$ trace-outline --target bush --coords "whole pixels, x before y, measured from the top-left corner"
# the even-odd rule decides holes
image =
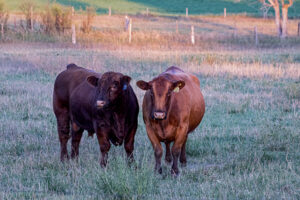
[[[82,30],[84,33],[89,33],[91,30],[91,26],[94,16],[95,18],[96,13],[94,8],[92,7],[88,7],[87,6],[86,11],[87,16],[85,20],[84,21],[83,19]]]
[[[71,28],[72,16],[71,9],[69,8],[65,8],[58,4],[53,4],[50,6],[48,5],[45,10],[45,11],[41,13],[42,23],[43,23],[44,31],[49,34],[52,33],[56,32],[55,31],[58,33],[63,33],[66,29],[70,29]]]
[[[32,12],[34,11],[36,7],[35,3],[31,0],[23,0],[21,4],[20,5],[20,9],[25,16],[26,20],[26,27],[27,29],[31,29],[32,28],[31,25],[31,21],[35,20],[33,18],[33,14],[31,16],[31,10],[32,8]]]
[[[8,10],[7,12],[5,9],[5,2],[4,4],[3,0],[0,0],[0,24],[1,24],[3,25],[5,30],[7,29],[7,23],[9,16]]]

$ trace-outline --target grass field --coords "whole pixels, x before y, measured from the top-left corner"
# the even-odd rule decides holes
[[[28,44],[1,44],[0,49],[0,178],[0,199],[215,199],[300,199],[300,193],[300,53],[299,48],[218,50],[154,50],[133,48],[112,50],[105,49],[67,48],[52,44]],[[107,169],[101,169],[99,165],[99,147],[95,138],[88,138],[85,132],[80,149],[79,162],[61,163],[59,159],[59,144],[56,128],[56,122],[52,109],[52,93],[54,80],[57,74],[64,69],[67,64],[71,62],[101,72],[112,70],[122,72],[132,77],[132,85],[141,104],[144,93],[135,86],[135,82],[140,79],[149,80],[170,66],[175,65],[194,73],[199,77],[206,104],[206,112],[202,123],[189,137],[187,145],[187,167],[180,168],[181,174],[176,178],[170,177],[170,167],[163,163],[163,175],[154,175],[154,155],[140,114],[134,154],[136,159],[137,169],[127,167],[123,147],[113,147],[109,153],[109,163]]]
[[[95,8],[99,14],[103,14],[108,13],[108,8],[111,7],[113,14],[132,14],[145,13],[147,7],[153,13],[163,15],[185,15],[185,8],[188,7],[189,9],[189,14],[194,15],[208,14],[215,15],[223,15],[223,9],[227,7],[227,14],[237,14],[246,13],[251,16],[262,16],[260,9],[261,4],[256,0],[197,0],[199,1],[191,0],[177,1],[171,0],[158,1],[156,0],[86,0],[56,0],[56,2],[66,6],[74,6],[77,10],[81,9],[85,9],[87,6],[91,6]],[[300,17],[300,13],[296,11],[300,9],[300,0],[294,0],[294,5],[289,10],[289,17]],[[21,0],[10,0],[6,2],[9,9],[13,11],[18,11]],[[40,9],[48,3],[48,0],[31,0],[37,4],[37,9]],[[271,8],[270,14],[271,16],[273,12]]]

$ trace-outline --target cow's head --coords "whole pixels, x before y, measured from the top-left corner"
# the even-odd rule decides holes
[[[147,92],[151,99],[151,115],[152,119],[161,120],[166,119],[169,108],[172,95],[173,95],[178,92],[185,86],[185,82],[182,80],[175,81],[171,81],[163,76],[160,76],[149,82],[146,82],[141,80],[137,82],[137,86],[141,89],[143,90],[147,90]]]
[[[120,73],[112,72],[107,72],[103,74],[101,78],[98,78],[94,76],[88,76],[87,80],[92,86],[97,87],[96,102],[96,107],[99,109],[106,108],[115,103],[120,97],[123,93],[127,91],[131,78]]]

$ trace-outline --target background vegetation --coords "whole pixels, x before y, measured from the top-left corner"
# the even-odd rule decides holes
[[[185,15],[185,8],[188,7],[189,9],[189,13],[193,15],[209,14],[212,15],[223,15],[223,10],[226,6],[228,13],[237,14],[246,13],[251,16],[262,16],[260,9],[261,4],[256,0],[183,0],[185,1],[177,0],[166,0],[162,1],[152,0],[84,0],[56,0],[57,3],[67,6],[74,6],[77,10],[81,9],[85,9],[86,7],[91,6],[95,8],[98,14],[108,13],[108,8],[111,7],[112,9],[112,13],[119,14],[136,14],[140,13],[145,12],[146,8],[149,8],[151,12],[158,14],[167,15],[179,15],[177,14]],[[294,4],[289,11],[289,17],[300,17],[300,13],[298,12],[300,8],[300,0],[294,0]],[[19,6],[20,0],[8,0],[7,3],[10,10],[19,11]],[[49,0],[33,0],[40,8],[47,4]]]
[[[71,49],[48,45],[21,45],[2,45],[0,49],[0,107],[1,113],[0,135],[0,199],[40,198],[83,199],[91,198],[120,199],[238,199],[298,199],[300,184],[300,159],[299,155],[300,131],[299,119],[300,115],[300,55],[298,50],[286,49],[274,50],[214,51],[183,51],[133,50]],[[188,71],[193,72],[199,77],[207,108],[203,122],[189,137],[187,145],[187,154],[188,164],[186,168],[180,168],[182,174],[177,178],[170,177],[170,167],[163,163],[163,175],[153,175],[154,160],[153,151],[147,136],[140,113],[134,153],[137,163],[137,169],[127,167],[123,147],[113,147],[109,153],[109,163],[107,169],[101,169],[98,162],[99,156],[99,147],[95,138],[87,138],[87,133],[83,138],[80,149],[79,162],[59,163],[59,144],[56,128],[56,123],[52,108],[52,93],[55,76],[70,62],[101,72],[110,70],[123,72],[133,78],[131,84],[137,94],[140,104],[144,93],[134,85],[138,79],[150,80],[171,65],[177,65]]]
[[[0,199],[300,199],[300,58],[300,39],[297,35],[298,19],[289,19],[289,37],[281,41],[276,35],[276,28],[273,18],[263,19],[247,15],[262,16],[253,1],[220,1],[214,0],[188,1],[125,1],[121,0],[109,1],[100,0],[72,1],[57,0],[55,4],[48,5],[46,0],[36,1],[33,30],[26,26],[26,19],[19,9],[22,1],[12,0],[6,1],[7,7],[0,10],[3,14],[8,9],[10,13],[8,28],[0,38]],[[206,112],[202,123],[189,137],[187,145],[187,167],[180,168],[181,174],[176,178],[170,176],[170,166],[163,163],[163,175],[154,174],[154,155],[140,114],[134,154],[136,161],[136,167],[129,168],[126,164],[123,147],[113,147],[109,153],[109,163],[107,169],[101,169],[99,165],[99,146],[95,138],[88,138],[85,132],[80,149],[79,161],[62,164],[59,159],[59,143],[56,128],[56,122],[52,109],[52,92],[55,78],[70,62],[99,72],[118,71],[133,77],[131,83],[141,105],[144,93],[134,85],[138,79],[150,80],[171,65],[176,65],[187,71],[194,73],[199,77],[206,104]],[[74,22],[76,26],[77,45],[71,44],[70,20],[65,23],[60,23],[62,18],[70,18],[70,7],[63,6],[74,5],[77,10]],[[128,44],[128,32],[124,31],[124,16],[128,12],[133,22],[132,42]],[[106,13],[108,6],[112,7],[113,16],[95,15],[94,10],[90,10],[90,21],[85,11],[79,11],[89,6],[96,8],[96,13]],[[299,0],[288,10],[291,17],[299,17]],[[192,24],[195,28],[195,45],[190,44],[190,32]],[[228,12],[240,14],[227,16],[224,20],[222,15],[224,6]],[[145,16],[146,7],[162,16],[153,15]],[[189,7],[193,16],[185,19],[185,7]],[[258,31],[258,44],[255,44],[254,26]],[[48,22],[49,32],[44,30]]]

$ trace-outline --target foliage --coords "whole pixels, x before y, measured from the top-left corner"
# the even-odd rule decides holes
[[[91,30],[92,23],[94,18],[96,14],[95,9],[92,7],[87,7],[86,10],[86,19],[83,20],[82,25],[82,31],[85,33],[89,33]]]
[[[34,44],[16,44],[11,45],[5,44],[1,49],[0,62],[0,176],[1,199],[299,199],[300,147],[299,123],[300,107],[299,97],[300,53],[298,48],[255,49],[241,48],[234,50],[227,50],[223,48],[192,50],[184,48],[179,49],[167,49],[129,48],[108,50],[102,47],[95,49],[78,47],[74,48],[64,48],[60,45]],[[72,161],[61,164],[59,157],[60,151],[55,118],[52,108],[53,83],[57,74],[65,69],[70,61],[97,72],[116,71],[132,76],[131,84],[141,105],[144,93],[135,84],[137,80],[150,80],[171,65],[175,65],[198,76],[206,103],[206,113],[200,126],[189,135],[187,145],[187,166],[180,168],[181,174],[176,178],[170,176],[170,166],[163,161],[163,175],[155,175],[153,170],[155,161],[151,144],[147,136],[144,123],[140,112],[134,154],[137,166],[127,167],[125,148],[112,146],[109,155],[109,162],[106,169],[101,169],[99,162],[100,151],[97,139],[88,137],[85,132],[80,145],[80,153],[78,162]],[[70,152],[70,140],[67,148]]]
[[[34,19],[33,13],[36,8],[36,5],[33,0],[22,0],[22,1],[19,7],[21,11],[25,16],[26,22],[26,27],[27,29],[31,29],[33,24],[31,24],[31,21],[35,20]]]
[[[2,24],[4,29],[6,30],[7,28],[7,23],[9,16],[9,12],[6,10],[4,1],[2,0],[0,0],[0,24]]]
[[[71,29],[72,17],[71,9],[69,8],[64,7],[59,4],[53,3],[55,4],[48,5],[45,9],[45,11],[41,13],[42,22],[44,29],[45,32],[49,34],[50,33],[55,33],[53,32],[62,33],[67,29]]]

